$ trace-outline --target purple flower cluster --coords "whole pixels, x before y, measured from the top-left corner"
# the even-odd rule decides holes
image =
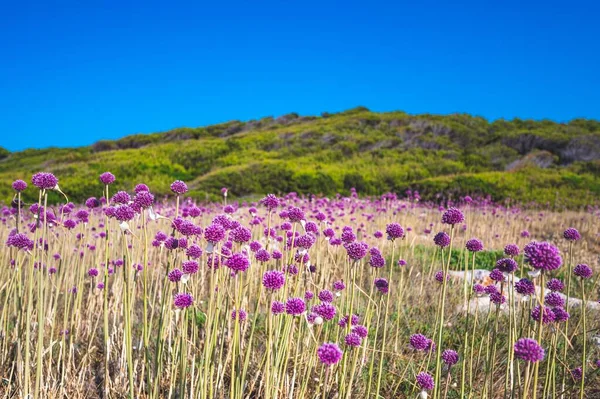
[[[525,361],[534,363],[543,360],[545,356],[545,350],[540,346],[536,340],[529,338],[521,338],[515,343],[514,348],[514,352],[516,357],[520,359]]]
[[[483,244],[481,240],[474,238],[472,238],[466,242],[466,249],[471,252],[478,252],[483,250]]]
[[[263,281],[263,286],[267,289],[274,291],[278,290],[284,286],[285,282],[285,275],[283,272],[276,270],[272,270],[264,273],[262,283]]]
[[[576,241],[582,238],[581,237],[581,236],[577,229],[573,228],[568,228],[564,231],[563,236],[564,238],[569,241]]]
[[[554,246],[546,242],[541,242],[533,241],[524,247],[524,250],[526,262],[530,264],[533,268],[541,270],[550,271],[557,269],[562,266],[562,258],[558,249]]]
[[[396,223],[391,223],[386,226],[386,232],[389,240],[393,240],[404,237],[404,230],[400,224]]]
[[[447,233],[443,232],[440,232],[435,235],[433,240],[435,244],[436,245],[442,248],[449,246],[451,241],[450,237]]]
[[[583,279],[587,279],[591,278],[593,273],[590,267],[586,264],[578,264],[573,270],[574,275]]]
[[[50,190],[55,188],[58,184],[58,180],[53,174],[44,172],[38,172],[32,176],[32,181],[33,185],[37,187],[41,190]]]
[[[442,216],[442,223],[444,224],[455,225],[464,222],[464,214],[459,209],[450,207]]]
[[[324,343],[318,348],[317,353],[320,361],[324,364],[329,365],[333,365],[337,363],[341,360],[343,353],[337,344],[331,343]]]

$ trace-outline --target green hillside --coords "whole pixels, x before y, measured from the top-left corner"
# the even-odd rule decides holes
[[[361,194],[380,194],[387,191],[402,192],[408,188],[418,189],[424,199],[436,199],[441,192],[444,196],[490,194],[496,201],[508,198],[521,202],[549,203],[553,205],[574,207],[597,202],[600,197],[600,121],[578,119],[563,123],[514,119],[490,122],[483,118],[462,114],[445,115],[412,115],[402,112],[376,113],[359,107],[341,113],[307,117],[294,114],[245,122],[236,121],[200,128],[181,128],[162,133],[129,136],[115,141],[100,141],[91,146],[71,149],[53,148],[10,153],[0,149],[0,200],[9,201],[12,195],[10,184],[16,177],[29,181],[32,172],[49,171],[59,176],[61,188],[74,200],[83,200],[92,194],[102,192],[97,176],[108,169],[117,176],[117,188],[130,189],[138,182],[146,182],[156,194],[167,194],[169,185],[175,178],[188,182],[192,196],[203,199],[218,194],[220,187],[227,186],[233,198],[268,192],[311,192],[331,195],[355,187]],[[28,190],[30,201],[35,190]]]

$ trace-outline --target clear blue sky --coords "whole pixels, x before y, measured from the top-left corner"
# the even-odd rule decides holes
[[[339,111],[362,104],[376,111],[402,110],[412,113],[441,113],[466,112],[490,118],[547,118],[564,121],[577,117],[600,118],[600,5],[595,1],[421,1],[255,1],[127,2],[37,2],[5,1],[0,8],[0,146],[13,150],[34,147],[88,145],[100,139],[117,138],[131,133],[160,131],[182,126],[199,126],[236,119],[245,120],[293,112],[304,114]]]

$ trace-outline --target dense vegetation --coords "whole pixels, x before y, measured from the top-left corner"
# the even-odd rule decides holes
[[[566,123],[514,119],[490,122],[483,118],[462,114],[446,115],[412,115],[402,112],[376,113],[360,107],[336,114],[323,114],[319,117],[304,117],[294,114],[245,122],[235,121],[201,128],[181,128],[162,133],[133,135],[114,141],[100,141],[89,147],[31,150],[12,153],[0,150],[0,199],[7,202],[13,194],[9,184],[16,178],[27,178],[33,172],[42,170],[55,173],[61,177],[60,185],[75,200],[83,200],[88,193],[101,189],[97,176],[107,169],[119,176],[118,188],[131,189],[134,182],[145,181],[158,194],[176,178],[189,182],[191,195],[200,199],[215,197],[224,185],[233,197],[239,197],[268,192],[282,193],[291,191],[331,195],[338,192],[347,193],[352,186],[363,194],[378,194],[388,191],[403,192],[409,188],[419,190],[422,198],[435,200],[438,196],[489,195],[495,200],[510,199],[525,203],[534,202],[556,206],[576,207],[596,202],[600,192],[600,121],[576,119]]]

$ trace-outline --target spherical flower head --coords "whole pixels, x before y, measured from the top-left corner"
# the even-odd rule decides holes
[[[174,304],[176,308],[183,309],[189,307],[193,304],[193,297],[191,294],[187,293],[178,293],[174,295]]]
[[[50,190],[55,188],[58,184],[58,179],[51,173],[42,172],[38,172],[32,176],[32,183],[41,190]]]
[[[593,273],[590,267],[586,264],[579,264],[573,269],[573,273],[577,276],[583,279],[587,279],[591,278]]]
[[[135,212],[133,208],[128,205],[121,205],[117,207],[116,206],[114,213],[115,218],[120,221],[129,221],[133,219],[135,215]]]
[[[571,241],[576,241],[581,239],[581,236],[577,229],[573,228],[569,228],[564,231],[563,236],[566,240]]]
[[[271,257],[276,260],[282,259],[283,257],[283,253],[277,250],[273,250]]]
[[[550,292],[552,293],[547,294],[545,298],[545,302],[547,306],[554,307],[563,307],[565,302],[563,298],[559,293],[555,292]]]
[[[479,284],[474,284],[473,287],[473,292],[477,295],[483,295],[485,292],[485,288],[483,285]]]
[[[137,194],[144,191],[149,191],[149,187],[145,184],[141,183],[135,186],[134,191]]]
[[[497,282],[500,282],[504,280],[504,275],[500,269],[496,268],[491,271],[489,275],[490,279],[491,279]]]
[[[343,282],[343,281],[340,280],[335,282],[334,281],[333,286],[334,290],[339,291],[340,291],[344,290],[346,286],[345,285]]]
[[[496,268],[502,272],[505,273],[509,274],[514,272],[518,269],[518,265],[516,261],[514,259],[510,258],[502,258],[496,262]]]
[[[416,350],[421,351],[425,351],[429,346],[430,339],[423,335],[418,333],[410,336],[409,341],[411,346]]]
[[[271,306],[271,312],[276,315],[279,314],[283,313],[285,310],[285,306],[283,303],[278,301],[274,301]]]
[[[268,262],[270,259],[270,254],[267,250],[263,249],[261,249],[256,252],[255,257],[259,262]]]
[[[319,292],[318,297],[322,302],[324,302],[329,303],[333,301],[334,297],[333,293],[331,291],[327,290],[323,290]]]
[[[487,293],[489,295],[493,293],[497,293],[499,292],[495,285],[489,285],[484,288],[485,293]]]
[[[372,267],[377,268],[381,268],[385,266],[385,258],[380,254],[375,254],[370,257],[369,261],[369,265]]]
[[[358,326],[354,326],[351,331],[358,335],[358,336],[362,338],[366,338],[368,335],[368,330],[365,326],[361,325],[356,325]]]
[[[524,247],[525,259],[532,267],[536,269],[549,271],[557,269],[562,265],[562,258],[558,249],[554,246],[546,242],[539,242],[533,241]]]
[[[342,232],[341,236],[341,240],[346,244],[351,243],[355,241],[357,237],[351,229],[344,229]]]
[[[376,288],[380,293],[387,294],[389,290],[389,285],[388,281],[384,278],[377,278],[374,280],[374,284]]]
[[[115,182],[115,177],[112,173],[108,172],[103,172],[99,177],[100,182],[101,182],[105,185],[109,185]]]
[[[449,349],[447,349],[442,352],[441,356],[444,363],[449,366],[452,366],[458,363],[459,357],[458,353],[456,351]]]
[[[465,219],[463,213],[459,209],[451,207],[447,210],[446,210],[442,216],[442,223],[444,224],[455,225],[464,222]]]
[[[96,208],[100,206],[101,204],[101,203],[98,199],[94,197],[89,197],[85,202],[86,207],[87,207],[90,209]]]
[[[247,270],[250,265],[249,259],[242,253],[235,253],[225,261],[225,265],[235,272],[243,272]]]
[[[530,235],[529,231],[525,230],[523,230],[520,234],[521,237],[524,238],[529,238],[530,236]]]
[[[197,273],[199,269],[199,265],[197,261],[193,260],[187,260],[182,263],[182,269],[183,273],[188,274],[193,274]]]
[[[286,313],[290,315],[297,316],[303,313],[306,309],[306,305],[303,299],[299,298],[295,297],[297,298],[290,298],[286,301],[285,308]]]
[[[231,314],[231,319],[235,321],[236,319],[236,315],[240,322],[241,322],[245,321],[247,318],[247,314],[245,310],[241,309],[240,308],[239,312],[234,309]]]
[[[390,240],[400,239],[404,237],[404,230],[400,224],[396,223],[391,223],[386,226],[386,231],[387,235]]]
[[[270,271],[266,271],[263,276],[263,285],[266,289],[274,291],[278,290],[284,286],[285,282],[285,274],[278,270],[272,270]]]
[[[314,293],[312,291],[308,290],[306,291],[305,292],[304,299],[307,301],[312,300],[314,297]]]
[[[183,275],[183,272],[179,269],[178,268],[171,270],[168,274],[168,279],[172,282],[179,282],[181,279]]]
[[[554,321],[555,315],[549,307],[544,306],[543,309],[543,316],[542,320],[543,324],[548,324]],[[540,305],[537,305],[536,307],[531,310],[531,318],[537,322],[541,321],[540,320],[540,315],[542,312],[540,309]]]
[[[301,220],[305,220],[305,216],[303,211],[299,208],[295,207],[290,207],[287,211],[287,217],[292,223],[296,222],[300,222]]]
[[[111,202],[115,204],[127,204],[131,201],[131,197],[127,192],[123,191],[117,191],[119,192],[115,193],[111,199]]]
[[[451,241],[450,237],[447,233],[443,232],[440,232],[435,235],[433,240],[435,244],[436,245],[442,248],[449,246]]]
[[[12,187],[15,191],[20,192],[24,191],[27,187],[27,183],[25,181],[18,179],[20,180],[16,180],[12,183]]]
[[[357,261],[365,257],[367,252],[368,246],[366,243],[362,242],[351,242],[353,243],[346,244],[345,247],[348,255],[352,260]]]
[[[416,381],[418,386],[423,390],[425,391],[429,391],[433,389],[435,384],[434,385],[434,380],[433,378],[429,373],[425,372],[420,372],[416,377]]]
[[[558,323],[564,322],[570,318],[570,314],[562,307],[555,307],[551,310],[554,314],[554,320],[557,324]]]
[[[443,283],[444,278],[444,274],[443,271],[439,270],[441,271],[437,271],[434,276],[435,280],[439,282],[439,283]],[[449,280],[449,275],[447,275],[446,278],[446,280]]]
[[[139,191],[135,196],[133,200],[134,204],[141,208],[148,208],[152,206],[154,201],[154,195],[152,194],[148,191]]]
[[[171,191],[177,195],[181,195],[186,193],[188,190],[187,184],[180,180],[175,180],[170,186]]]
[[[325,302],[320,304],[319,304],[312,307],[312,311],[325,320],[332,320],[336,315],[337,311],[335,307],[329,303]]]
[[[262,244],[258,241],[252,241],[249,245],[250,250],[253,252],[255,252],[262,248]]]
[[[193,259],[197,259],[201,257],[203,252],[202,248],[195,244],[191,244],[186,251],[186,256]]]
[[[98,276],[99,272],[98,269],[94,268],[90,268],[88,271],[88,276],[93,277],[94,277]]]
[[[260,200],[260,204],[264,206],[267,210],[271,211],[277,208],[278,207],[280,202],[278,198],[273,194],[268,194],[267,196]]]
[[[333,343],[325,343],[318,348],[317,353],[319,360],[324,364],[329,365],[333,365],[337,363],[341,360],[343,353],[341,349],[339,348],[337,344]]]
[[[494,293],[490,293],[489,297],[491,302],[497,305],[501,305],[505,303],[506,301],[506,299],[504,295],[503,295],[499,292],[492,292]]]
[[[345,328],[347,325],[349,318],[347,314],[346,316],[342,317],[338,322],[338,326]],[[351,318],[351,325],[357,325],[359,322],[359,316],[355,314],[353,314]]]
[[[481,240],[475,238],[471,238],[473,239],[468,240],[465,246],[468,251],[473,252],[478,252],[483,250],[483,244]]]
[[[504,251],[505,255],[513,257],[515,257],[519,255],[520,251],[519,247],[515,244],[508,244],[504,247]]]
[[[550,290],[556,292],[561,292],[565,289],[564,283],[560,280],[556,278],[552,278],[547,282],[546,287]]]
[[[534,363],[543,360],[545,356],[545,350],[540,346],[536,340],[529,338],[521,338],[514,344],[514,353],[517,358],[525,361]]]
[[[221,224],[217,224],[213,223],[207,227],[204,232],[204,237],[209,243],[215,244],[225,238],[225,228]]]
[[[515,290],[520,294],[526,296],[530,296],[535,294],[535,286],[533,282],[528,279],[524,278],[522,278],[516,283],[515,284]]]
[[[397,263],[398,263],[398,266],[402,267],[407,265],[407,264],[406,260],[403,259],[399,259]]]
[[[245,227],[241,226],[240,226],[236,228],[232,230],[231,230],[229,235],[231,240],[238,243],[245,243],[251,240],[252,236],[251,230]]]
[[[70,230],[76,227],[76,223],[75,221],[71,219],[68,219],[64,221],[63,224],[64,227]]]
[[[580,381],[582,379],[583,375],[582,369],[581,367],[577,367],[577,368],[571,370],[571,374],[572,378],[576,381]]]
[[[353,347],[357,347],[361,345],[362,341],[362,339],[358,334],[351,332],[345,336],[344,341],[347,346]]]

